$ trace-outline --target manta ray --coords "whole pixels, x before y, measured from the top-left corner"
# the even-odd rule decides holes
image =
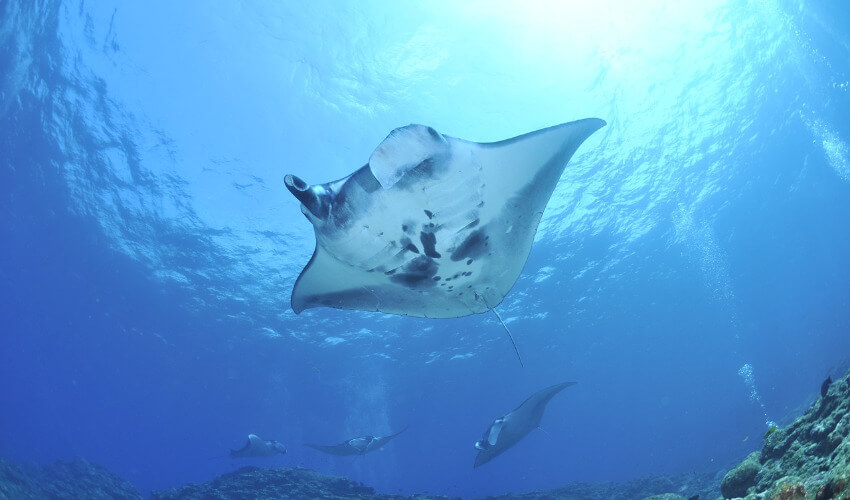
[[[254,434],[249,434],[246,444],[241,449],[229,451],[232,458],[261,457],[273,456],[277,454],[285,454],[286,452],[284,445],[274,440],[263,440]]]
[[[301,203],[301,211],[314,227],[316,247],[311,259],[299,275],[292,292],[291,305],[296,314],[315,306],[434,318],[450,318],[485,312],[499,305],[518,278],[529,254],[542,214],[568,161],[589,136],[606,124],[602,119],[589,118],[543,129],[498,142],[478,143],[443,135],[432,128],[415,124],[393,130],[375,149],[367,164],[342,179],[312,186],[292,174],[284,178],[286,187]]]
[[[531,396],[513,411],[502,417],[496,419],[484,433],[481,440],[475,443],[475,448],[479,451],[474,464],[475,468],[489,461],[517,443],[533,429],[538,428],[546,406],[552,397],[567,387],[575,384],[575,382],[564,382],[544,389]]]
[[[326,453],[330,454],[343,456],[348,455],[364,455],[381,447],[400,434],[408,429],[406,427],[399,432],[386,436],[380,436],[378,437],[370,435],[357,437],[346,441],[337,445],[324,445],[306,444],[304,445]]]

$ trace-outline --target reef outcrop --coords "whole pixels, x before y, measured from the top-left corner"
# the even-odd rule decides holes
[[[153,493],[151,500],[290,498],[369,499],[382,500],[448,500],[450,497],[417,495],[403,496],[377,493],[371,488],[340,477],[326,476],[307,469],[262,469],[247,467],[202,484],[193,484],[165,491]],[[540,499],[631,500],[650,498],[654,500],[676,500],[700,496],[708,499],[717,497],[717,478],[712,474],[685,474],[687,475],[650,477],[623,483],[574,483],[560,489],[487,497],[481,500],[536,500]],[[650,496],[665,491],[687,492],[687,496],[672,493]]]
[[[103,467],[78,458],[68,461],[59,461],[43,466],[18,466],[0,458],[0,499],[26,500],[61,499],[89,499],[93,500],[110,499],[142,500],[142,496],[135,486]]]
[[[151,500],[204,500],[227,499],[241,500],[266,499],[302,499],[311,498],[334,499],[359,499],[400,500],[412,497],[377,494],[373,488],[351,481],[345,478],[323,475],[308,469],[301,468],[283,469],[265,469],[254,467],[243,467],[236,471],[219,476],[211,481],[200,484],[191,484],[181,487],[152,493]],[[433,499],[448,500],[448,497],[418,495],[413,498],[424,500]]]
[[[450,500],[450,497],[427,495],[404,496],[378,493],[372,488],[345,478],[325,475],[303,468],[281,469],[244,467],[236,471],[221,475],[205,483],[189,485],[151,493],[150,500],[205,500],[301,499],[305,498],[381,500]],[[41,466],[17,465],[0,459],[0,500],[71,499],[115,499],[142,500],[142,496],[134,486],[104,468],[81,459]],[[646,498],[653,500],[682,500],[696,497],[709,499],[718,497],[717,485],[719,478],[714,474],[681,474],[683,475],[648,477],[626,482],[573,483],[559,489],[487,497],[487,500],[579,499],[584,500],[633,500]]]
[[[768,432],[762,451],[751,454],[739,465],[727,473],[721,483],[721,492],[724,498],[793,500],[814,499],[818,500],[839,499],[845,500],[850,499],[850,423],[850,373],[837,381],[826,381],[822,387],[821,396],[806,413],[784,428],[776,428]]]
[[[575,500],[685,500],[694,498],[710,500],[719,497],[718,484],[720,479],[716,473],[687,473],[668,476],[650,476],[626,482],[577,482],[555,489],[487,497],[481,500],[550,500],[554,499]]]

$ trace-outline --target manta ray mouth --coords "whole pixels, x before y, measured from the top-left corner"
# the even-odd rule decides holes
[[[296,176],[292,175],[286,175],[284,181],[290,191],[297,196],[296,192],[302,192],[306,190],[309,186],[303,180]]]
[[[293,175],[285,175],[284,182],[287,188],[315,218],[322,218],[327,215],[323,208],[322,202],[316,192],[304,181],[298,177]]]

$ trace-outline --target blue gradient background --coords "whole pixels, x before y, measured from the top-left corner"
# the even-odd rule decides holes
[[[850,354],[850,32],[848,3],[792,0],[675,2],[426,2],[32,2],[0,0],[0,431],[0,457],[41,463],[78,456],[106,465],[146,491],[202,481],[241,465],[302,466],[364,482],[384,492],[427,492],[469,496],[556,487],[571,481],[623,480],[649,474],[721,470],[758,448],[769,422],[787,423],[813,399],[826,374],[840,375]],[[493,315],[437,321],[317,308],[296,316],[289,307],[290,288],[314,248],[312,229],[281,181],[290,172],[314,184],[342,177],[365,163],[374,147],[395,127],[422,122],[445,134],[485,143],[591,115],[610,123],[578,150],[549,204],[525,271],[499,310],[512,329],[527,366],[522,369]],[[539,431],[496,460],[473,471],[474,442],[491,422],[538,389],[567,379],[580,382],[552,400]],[[378,452],[356,459],[327,456],[301,446],[305,441],[332,444],[357,435],[390,433],[407,425],[411,429]],[[250,433],[284,442],[290,453],[263,461],[232,462],[226,455]],[[738,372],[751,366],[751,380]]]

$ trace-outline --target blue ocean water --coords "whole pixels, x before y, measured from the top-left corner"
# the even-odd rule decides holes
[[[850,352],[850,8],[845,1],[761,0],[549,2],[200,2],[0,1],[0,457],[37,463],[79,456],[105,465],[147,491],[206,480],[244,464],[307,467],[361,481],[385,492],[427,492],[469,496],[557,487],[572,481],[625,480],[649,474],[723,470],[759,447],[768,425],[788,423],[815,397],[822,379],[845,369]],[[288,295],[315,245],[311,227],[282,183],[288,172],[314,183],[337,179],[360,167],[390,130],[411,123],[424,123],[447,135],[486,143],[588,116],[609,122],[577,151],[550,201],[525,270],[498,310],[512,330],[526,365],[522,368],[493,314],[434,320],[325,309],[293,314]],[[485,466],[473,470],[474,444],[493,419],[510,411],[534,391],[566,379],[579,382],[551,400],[540,430]],[[364,434],[386,435],[408,425],[410,429],[380,451],[356,459],[328,456],[302,446],[306,442],[331,444]],[[231,461],[227,450],[241,446],[249,432],[285,443],[290,452],[273,458]]]

